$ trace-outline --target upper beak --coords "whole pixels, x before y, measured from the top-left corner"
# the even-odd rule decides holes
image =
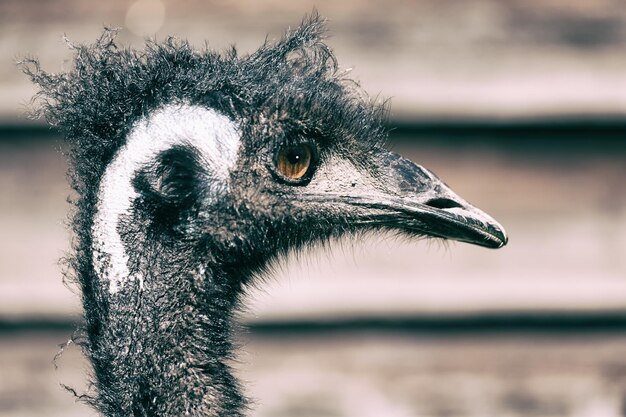
[[[344,188],[339,193],[331,192],[322,199],[350,205],[356,209],[359,222],[370,226],[398,229],[408,232],[462,241],[490,248],[500,248],[507,244],[508,238],[502,226],[490,216],[470,204],[455,193],[435,175],[422,167],[393,153],[387,153],[380,166],[379,174],[373,183],[369,181],[363,181],[364,187]],[[317,198],[323,197],[317,193]]]

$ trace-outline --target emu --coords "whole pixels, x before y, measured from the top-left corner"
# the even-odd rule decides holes
[[[231,372],[233,319],[245,291],[271,263],[286,253],[348,234],[388,230],[417,237],[426,236],[458,240],[496,249],[508,243],[503,228],[491,217],[464,201],[431,172],[384,149],[386,107],[372,102],[339,70],[333,53],[324,42],[324,21],[313,15],[273,45],[266,43],[253,53],[240,57],[234,49],[221,54],[209,50],[197,51],[184,41],[148,42],[144,51],[120,48],[110,30],[91,46],[75,46],[74,67],[65,73],[53,74],[41,70],[34,59],[24,69],[39,88],[40,115],[62,130],[69,143],[69,178],[75,194],[71,222],[74,233],[69,274],[81,287],[84,311],[83,350],[93,367],[93,391],[86,400],[105,416],[243,416],[249,406]]]

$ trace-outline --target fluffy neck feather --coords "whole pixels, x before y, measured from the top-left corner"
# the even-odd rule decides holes
[[[238,281],[221,269],[211,256],[211,247],[175,240],[161,240],[149,232],[148,222],[137,207],[140,195],[134,186],[133,179],[142,168],[150,165],[159,154],[175,146],[185,145],[196,151],[204,168],[212,180],[207,197],[227,191],[229,172],[235,164],[240,142],[236,125],[229,119],[210,109],[182,104],[163,107],[137,123],[131,130],[126,143],[117,153],[105,172],[99,188],[98,203],[92,229],[92,249],[94,272],[102,309],[99,313],[99,334],[91,334],[90,353],[93,362],[98,394],[94,404],[107,416],[202,416],[207,417],[240,416],[244,402],[228,366],[231,348],[229,339],[232,313],[240,290]]]

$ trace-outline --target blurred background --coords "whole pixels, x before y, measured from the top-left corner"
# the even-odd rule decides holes
[[[119,42],[141,48],[146,37],[173,35],[222,50],[234,43],[242,53],[253,51],[266,38],[275,39],[314,8],[329,19],[329,41],[343,68],[349,68],[370,95],[391,99],[391,147],[440,175],[455,191],[499,220],[510,234],[510,245],[496,252],[463,244],[378,237],[338,243],[324,253],[310,252],[297,259],[287,259],[275,278],[249,297],[238,370],[256,404],[254,416],[401,417],[469,416],[626,417],[626,9],[622,0],[486,0],[354,1],[154,0],[91,2],[75,0],[0,0],[0,416],[82,416],[95,414],[61,387],[61,383],[84,391],[89,367],[73,344],[52,364],[59,344],[68,340],[81,316],[78,295],[64,286],[58,260],[68,248],[69,236],[64,225],[68,208],[62,138],[55,131],[24,117],[34,89],[14,64],[23,56],[37,56],[47,71],[70,69],[72,56],[62,36],[74,43],[92,43],[106,26],[121,27]]]

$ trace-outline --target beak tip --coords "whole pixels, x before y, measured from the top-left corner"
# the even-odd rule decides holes
[[[500,228],[498,228],[497,232],[492,235],[495,241],[494,243],[497,243],[492,247],[495,249],[499,249],[507,245],[509,240],[508,236],[505,231],[501,226]]]

